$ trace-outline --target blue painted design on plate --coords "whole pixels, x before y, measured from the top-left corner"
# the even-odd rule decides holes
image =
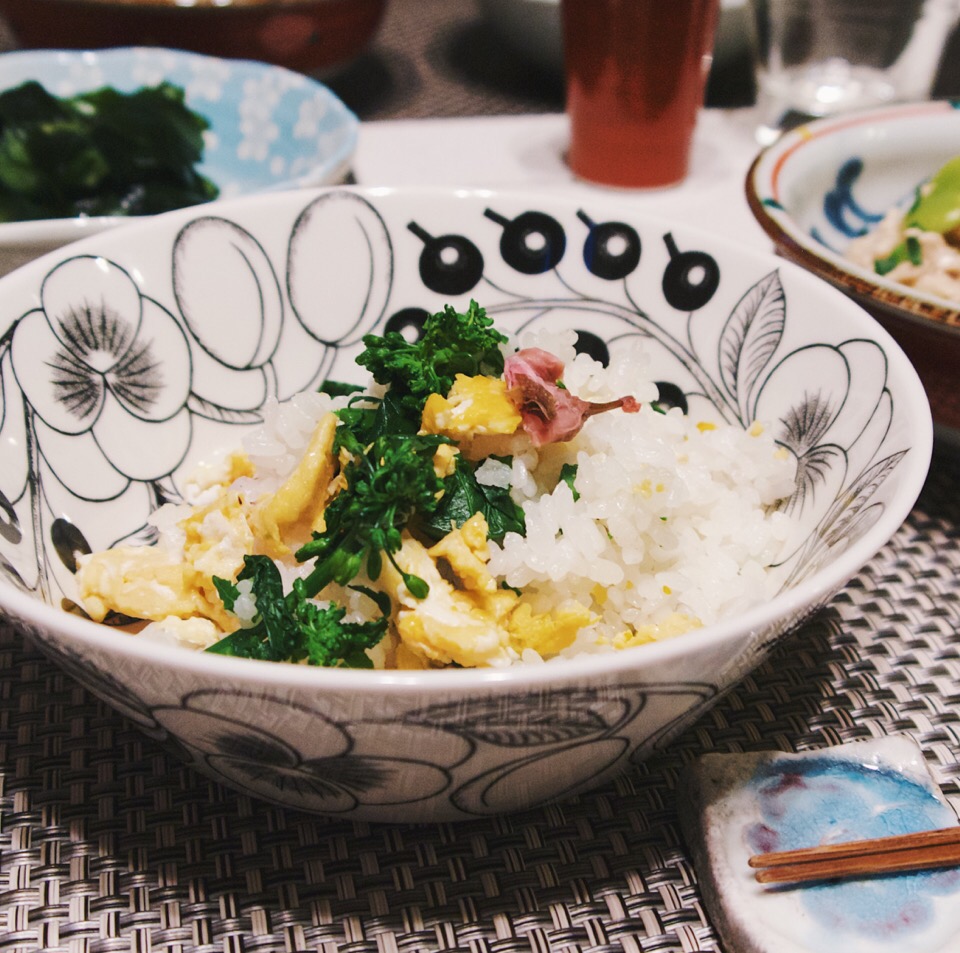
[[[863,170],[863,160],[855,155],[842,163],[837,172],[834,187],[824,195],[824,214],[827,220],[838,232],[851,238],[865,234],[871,226],[882,220],[884,213],[872,213],[863,208],[854,198],[853,189]]]

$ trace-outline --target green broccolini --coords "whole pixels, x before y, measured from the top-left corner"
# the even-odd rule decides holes
[[[348,587],[362,573],[376,581],[386,558],[401,572],[406,588],[417,598],[426,598],[430,589],[422,578],[400,571],[393,558],[401,546],[403,529],[411,528],[426,538],[438,539],[479,511],[485,514],[493,540],[509,531],[524,532],[523,513],[504,488],[483,486],[475,479],[475,465],[458,457],[455,472],[443,479],[433,467],[438,446],[453,443],[445,436],[418,433],[424,404],[431,393],[448,394],[456,374],[500,376],[504,365],[500,345],[508,339],[494,328],[485,311],[472,301],[465,314],[448,307],[425,320],[420,339],[410,344],[399,332],[364,336],[365,349],[357,359],[387,391],[381,399],[358,393],[338,414],[334,453],[346,450],[350,458],[341,471],[343,485],[324,511],[325,528],[296,552],[298,562],[314,561],[311,571],[284,595],[278,568],[266,557],[248,557],[239,579],[252,578],[256,609],[254,624],[220,640],[207,651],[261,659],[301,661],[319,665],[362,666],[370,664],[364,650],[376,644],[385,633],[390,606],[386,596],[355,585],[377,603],[382,618],[359,626],[343,623],[344,609],[312,602],[330,582]],[[239,592],[229,580],[214,580],[226,608],[231,611]],[[322,389],[333,394],[351,394],[351,386],[327,383]]]
[[[416,514],[427,514],[435,510],[444,484],[432,465],[437,446],[450,441],[437,435],[382,435],[366,448],[351,440],[346,448],[357,454],[342,470],[346,485],[333,499],[325,511],[326,530],[296,552],[297,561],[316,560],[314,568],[304,581],[304,592],[314,597],[331,581],[346,586],[364,567],[371,580],[379,577],[383,557],[390,559],[401,547],[401,531]],[[418,598],[423,598],[429,593],[425,581],[402,573],[407,588]]]
[[[508,338],[493,327],[493,322],[475,301],[471,301],[466,313],[460,313],[450,306],[428,318],[417,341],[410,343],[398,332],[389,332],[382,336],[368,335],[362,339],[366,349],[357,357],[357,363],[367,368],[377,383],[390,386],[391,393],[418,422],[425,400],[431,393],[448,394],[457,374],[501,376],[504,369],[504,359],[500,347]]]
[[[288,594],[284,594],[280,572],[274,562],[265,556],[246,556],[237,581],[251,580],[257,613],[254,625],[240,629],[219,641],[207,650],[214,653],[270,661],[305,661],[314,666],[366,668],[373,666],[363,650],[373,647],[382,639],[388,625],[385,616],[368,623],[344,623],[345,609],[334,605],[322,605],[308,598],[299,579]],[[240,593],[239,586],[216,577],[214,581],[226,609],[232,612]]]

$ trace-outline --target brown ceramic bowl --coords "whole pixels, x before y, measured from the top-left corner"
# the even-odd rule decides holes
[[[947,437],[960,440],[960,301],[946,300],[891,281],[844,259],[845,245],[891,207],[912,201],[915,188],[949,159],[960,154],[960,112],[950,102],[926,102],[814,121],[787,133],[757,157],[747,176],[746,191],[751,210],[782,256],[803,266],[856,299],[895,337],[916,368],[926,388],[936,423]]]
[[[192,6],[179,5],[173,0],[0,0],[0,12],[7,20],[19,45],[25,48],[97,48],[138,45],[178,48],[224,57],[260,60],[305,72],[331,69],[350,61],[367,46],[379,26],[387,0],[229,0],[224,4],[195,0]]]

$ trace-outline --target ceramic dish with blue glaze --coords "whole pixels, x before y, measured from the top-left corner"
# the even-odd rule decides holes
[[[710,753],[701,757],[685,772],[680,789],[681,824],[697,868],[698,878],[713,921],[729,949],[746,953],[957,953],[960,924],[960,867],[785,886],[758,884],[748,860],[753,854],[870,839],[957,826],[957,816],[929,769],[920,746],[907,735],[892,736],[797,752]]]
[[[184,89],[187,106],[210,122],[199,172],[213,181],[223,199],[264,191],[276,191],[335,183],[346,175],[356,144],[358,119],[327,87],[306,76],[260,62],[224,59],[162,48],[133,47],[87,51],[44,50],[0,54],[0,89],[11,89],[28,80],[37,80],[54,96],[64,97],[109,86],[125,93],[166,81]],[[129,219],[111,216],[0,223],[0,275],[70,241],[122,224]]]
[[[902,285],[847,260],[843,255],[849,242],[874,227],[889,209],[911,205],[917,186],[932,175],[948,160],[960,154],[960,114],[956,103],[944,101],[912,104],[811,122],[788,132],[756,158],[746,179],[746,195],[754,216],[774,242],[778,252],[851,295],[894,335],[918,370],[928,392],[936,421],[952,439],[960,432],[960,398],[955,383],[960,364],[960,304]]]

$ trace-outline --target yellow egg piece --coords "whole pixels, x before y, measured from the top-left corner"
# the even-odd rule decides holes
[[[488,666],[510,662],[529,647],[545,655],[553,654],[573,642],[581,628],[595,621],[592,612],[572,600],[547,613],[537,613],[512,590],[499,588],[487,567],[489,556],[488,526],[479,512],[428,549],[415,540],[407,536],[394,560],[404,572],[415,574],[428,583],[429,593],[421,600],[410,594],[395,567],[386,564],[377,583],[389,593],[397,607],[396,628],[404,652],[397,650],[397,658],[421,658],[435,665]]]
[[[665,640],[702,627],[701,621],[695,617],[683,613],[673,612],[660,622],[639,626],[631,630],[627,630],[619,634],[611,640],[610,644],[618,650]]]
[[[95,553],[80,560],[77,576],[78,598],[90,617],[100,622],[111,611],[137,618],[159,622],[174,617],[184,620],[199,618],[212,620],[223,633],[237,628],[237,620],[225,610],[213,582],[214,575],[233,581],[242,568],[244,555],[253,551],[254,537],[247,520],[248,510],[243,497],[225,489],[212,503],[194,509],[178,524],[183,534],[183,551],[163,547],[123,546]]]
[[[558,653],[573,643],[579,631],[594,622],[594,616],[587,608],[573,600],[569,600],[550,612],[541,614],[534,613],[528,604],[520,602],[510,617],[509,626],[513,646],[518,653],[532,648],[544,657]]]
[[[425,433],[443,434],[455,440],[483,434],[509,435],[515,433],[521,422],[521,417],[515,405],[509,396],[506,383],[501,379],[481,375],[470,377],[461,374],[456,376],[453,386],[447,395],[432,394],[427,398],[422,415],[421,431]]]
[[[252,525],[266,552],[277,559],[287,555],[291,552],[291,539],[296,545],[309,539],[312,532],[323,532],[324,526],[323,513],[330,498],[331,486],[339,463],[332,451],[338,419],[333,412],[324,415],[318,423],[305,453],[294,470],[277,491],[258,502],[251,517]]]
[[[202,600],[191,584],[192,569],[168,551],[151,547],[123,546],[80,558],[76,579],[79,599],[90,618],[101,622],[111,611],[137,618],[159,621],[169,616],[188,617],[202,611]]]

